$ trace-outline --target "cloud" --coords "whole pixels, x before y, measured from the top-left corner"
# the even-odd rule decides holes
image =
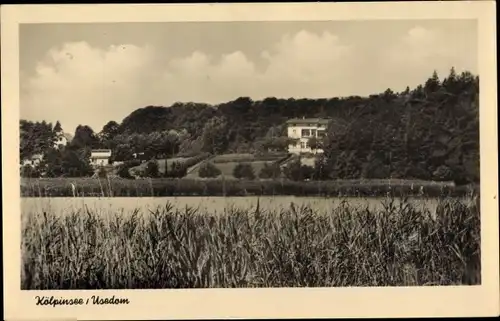
[[[447,37],[438,31],[415,27],[386,47],[377,47],[372,50],[360,50],[353,39],[343,39],[329,32],[318,34],[305,31],[285,35],[272,46],[261,52],[259,57],[248,57],[244,52],[236,51],[217,56],[198,50],[184,57],[170,58],[168,54],[153,46],[140,47],[130,44],[111,46],[105,49],[92,47],[86,42],[67,43],[60,47],[51,49],[38,64],[33,75],[22,74],[21,103],[21,117],[35,120],[60,121],[66,131],[73,132],[77,124],[88,124],[98,132],[108,120],[120,121],[135,109],[149,105],[169,105],[179,101],[218,103],[244,96],[260,99],[267,97],[306,97],[311,98],[370,94],[392,86],[397,90],[420,83],[435,69],[448,70],[452,66],[475,69],[471,64],[470,53],[475,47]]]
[[[106,121],[113,119],[123,111],[123,107],[140,106],[143,102],[142,98],[148,73],[154,71],[152,63],[153,51],[150,47],[141,48],[131,45],[112,46],[105,50],[90,47],[87,43],[83,42],[65,44],[60,48],[55,48],[49,51],[43,60],[38,63],[35,75],[25,80],[21,102],[21,116],[30,119],[53,121],[60,120],[64,129],[69,132],[74,132],[75,127],[79,124],[88,124],[96,126],[95,130],[100,130]]]
[[[383,68],[393,75],[397,73],[400,80],[410,85],[417,84],[430,75],[436,69],[441,79],[447,76],[451,68],[455,67],[458,72],[466,70],[473,72],[477,72],[477,48],[476,44],[464,41],[456,34],[448,35],[439,30],[432,30],[419,26],[415,26],[409,30],[398,42],[388,48],[386,53],[388,58],[380,61],[384,61]]]
[[[266,71],[266,75],[271,77],[282,76],[290,77],[295,80],[304,80],[303,76],[307,76],[305,81],[314,81],[318,75],[322,76],[330,72],[327,68],[343,64],[342,58],[346,58],[350,51],[350,47],[341,43],[338,37],[326,32],[321,35],[312,34],[305,31],[301,31],[294,36],[286,35],[276,44],[271,52],[265,51],[261,55],[267,60],[269,65]]]

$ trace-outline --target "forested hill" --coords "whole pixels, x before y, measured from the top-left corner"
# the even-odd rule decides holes
[[[218,152],[245,152],[254,150],[271,135],[284,135],[284,123],[287,119],[297,117],[330,117],[347,125],[342,127],[331,128],[333,140],[324,143],[328,162],[324,165],[338,177],[356,178],[361,176],[374,177],[415,177],[429,179],[450,179],[454,177],[458,180],[479,180],[479,78],[466,71],[458,75],[453,70],[441,81],[435,72],[423,85],[397,93],[389,89],[382,93],[365,97],[354,97],[323,99],[284,99],[268,98],[261,101],[254,101],[244,97],[216,106],[201,104],[176,104],[169,108],[151,106],[139,109],[126,117],[120,126],[119,131],[126,134],[185,128],[193,137],[202,137],[204,129],[216,119],[223,132],[218,136]]]
[[[467,72],[456,74],[453,68],[443,80],[435,72],[423,85],[397,93],[388,88],[385,92],[365,97],[354,97],[319,99],[287,99],[267,98],[258,102],[245,97],[214,106],[195,103],[177,103],[170,107],[150,106],[138,109],[130,114],[120,123],[110,121],[94,139],[79,140],[79,131],[94,132],[86,126],[80,126],[75,133],[75,139],[80,147],[88,145],[112,148],[116,159],[127,159],[133,151],[144,151],[155,157],[176,154],[195,154],[201,152],[222,153],[263,151],[265,147],[286,148],[284,123],[287,119],[299,117],[328,117],[335,120],[329,131],[329,138],[323,142],[326,157],[322,160],[320,166],[326,178],[379,178],[396,177],[430,179],[453,179],[459,182],[479,181],[479,77]]]

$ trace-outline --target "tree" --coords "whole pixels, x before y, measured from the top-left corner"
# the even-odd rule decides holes
[[[87,148],[92,149],[99,148],[100,144],[99,140],[97,136],[92,129],[92,128],[86,125],[78,125],[75,131],[74,137],[71,143],[71,147],[78,149],[83,148]]]
[[[62,158],[63,160],[63,154],[62,156],[63,151],[55,149],[51,149],[46,153],[40,167],[44,167],[46,171],[46,175],[49,177],[59,177],[64,175],[66,171],[63,167]]]
[[[255,179],[255,176],[253,167],[248,163],[239,163],[234,167],[233,171],[233,175],[234,177],[239,179],[243,178],[248,179]]]
[[[314,169],[313,178],[313,179],[318,180],[325,180],[329,179],[329,172],[327,166],[326,158],[323,154],[319,154],[321,155],[316,156]]]
[[[46,154],[40,166],[45,169],[46,175],[49,177],[84,177],[92,175],[94,172],[93,168],[90,166],[88,156],[85,150],[80,150],[66,149],[60,150],[52,147]]]
[[[288,149],[288,147],[292,142],[295,143],[295,140],[289,138],[285,136],[280,136],[276,137],[269,137],[265,138],[262,140],[257,141],[253,144],[258,152],[265,153],[271,150],[273,151],[282,152],[286,152]]]
[[[68,142],[66,140],[66,144],[63,143],[64,139],[66,138],[65,135],[65,134],[59,121],[57,121],[53,129],[54,137],[55,135],[54,145],[58,148],[65,148]]]
[[[308,141],[308,145],[314,153],[318,149],[322,149],[323,147],[322,140],[321,140],[316,137],[310,137]]]
[[[200,164],[199,173],[199,177],[206,178],[214,178],[220,175],[221,175],[221,173],[220,169],[210,162],[206,162],[201,165]]]
[[[20,160],[27,159],[35,155],[45,153],[55,145],[56,137],[51,124],[44,121],[40,122],[33,122],[24,120],[20,120]]]
[[[265,136],[265,138],[269,138],[286,137],[286,126],[280,125],[274,125],[276,126],[271,126],[268,130]]]
[[[132,160],[133,158],[133,148],[131,144],[127,143],[118,143],[118,145],[113,149],[112,153],[112,157],[113,161],[125,161]]]
[[[284,169],[284,175],[289,179],[295,181],[299,181],[303,180],[302,170],[301,165],[301,161],[299,160],[301,159],[290,162]]]
[[[424,91],[428,94],[433,93],[438,91],[441,85],[440,80],[439,78],[436,70],[435,69],[431,77],[426,82],[424,87]]]
[[[207,123],[203,130],[202,138],[203,144],[203,151],[208,152],[214,154],[219,154],[225,151],[227,147],[228,142],[227,131],[227,123],[225,119],[218,117],[214,117]]]
[[[66,149],[61,152],[62,156],[61,165],[63,170],[64,176],[69,177],[83,177],[93,175],[94,171],[89,162],[88,152],[84,150],[74,150]]]
[[[387,88],[383,95],[383,96],[386,101],[390,101],[390,100],[395,98],[396,96],[392,89],[388,88]]]
[[[448,76],[448,77],[443,80],[443,86],[446,90],[448,92],[453,94],[457,94],[459,93],[458,82],[458,77],[457,75],[454,67],[452,67]]]
[[[63,132],[63,131],[62,127],[59,121],[57,121],[53,129],[53,131],[57,134],[62,134]]]
[[[119,124],[115,121],[110,121],[105,125],[104,125],[102,130],[101,131],[98,136],[103,143],[106,147],[111,148],[113,147],[113,142],[114,138],[118,135],[119,131]]]
[[[324,153],[320,166],[315,165],[315,177],[347,179],[364,177],[369,178],[405,178],[432,179],[446,172],[438,168],[443,165],[449,168],[451,179],[462,182],[479,182],[479,77],[466,71],[458,74],[453,68],[447,77],[441,81],[435,71],[425,83],[397,94],[392,89],[364,97],[355,96],[339,98],[317,99],[287,99],[267,98],[261,101],[254,101],[244,97],[225,103],[215,105],[188,103],[176,103],[169,107],[149,106],[134,111],[117,127],[113,121],[109,125],[109,135],[100,135],[113,140],[100,142],[83,130],[69,148],[78,153],[87,152],[95,146],[111,148],[113,160],[129,160],[136,151],[146,160],[153,158],[164,158],[180,153],[184,156],[193,156],[201,153],[256,152],[266,153],[270,150],[286,151],[291,141],[286,135],[284,123],[290,118],[305,117],[328,117],[332,119],[327,135],[322,141]],[[48,123],[20,121],[20,151],[21,161],[38,153],[47,154],[53,145],[54,130]],[[61,172],[57,169],[62,156],[50,166],[52,173]],[[315,147],[314,140],[308,145]]]

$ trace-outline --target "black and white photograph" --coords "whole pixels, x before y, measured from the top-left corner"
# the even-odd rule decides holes
[[[20,289],[48,293],[53,290],[125,290],[263,288],[423,287],[483,286],[481,204],[480,114],[487,108],[480,96],[483,89],[479,50],[479,19],[425,19],[350,19],[267,21],[140,21],[20,23],[18,30],[19,113],[17,161],[20,184],[20,270]]]

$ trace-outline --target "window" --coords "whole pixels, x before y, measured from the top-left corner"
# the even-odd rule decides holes
[[[325,131],[323,130],[318,130],[317,133],[317,137],[324,137],[325,135]]]
[[[303,136],[301,137],[309,137],[310,135],[310,130],[308,129],[302,129],[301,135]]]
[[[306,148],[306,143],[304,142],[300,142],[300,145],[302,149]]]
[[[311,136],[316,137],[316,129],[312,129],[311,132]]]

